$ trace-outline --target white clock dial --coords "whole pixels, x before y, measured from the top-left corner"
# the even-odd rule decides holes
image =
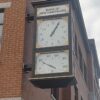
[[[41,74],[45,74],[58,73],[69,72],[69,53],[67,50],[63,52],[58,52],[54,53],[56,52],[50,53],[41,53],[36,55],[36,60],[35,73],[36,75]]]
[[[42,20],[37,20],[37,32],[36,47],[39,48],[44,47],[48,47],[59,46],[68,45],[68,17],[59,17],[61,18],[47,19],[49,20],[45,19],[47,20],[40,19]]]

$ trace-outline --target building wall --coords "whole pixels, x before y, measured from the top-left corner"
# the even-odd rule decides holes
[[[97,54],[95,43],[94,39],[89,39],[90,49],[91,47],[91,51],[92,57],[91,55],[92,62],[93,76],[92,74],[93,80],[92,78],[93,87],[93,91],[92,89],[93,95],[93,99],[96,100],[100,100],[99,87],[99,83],[100,71],[98,59]]]
[[[32,84],[31,83],[29,80],[30,76],[31,73],[27,73],[23,75],[23,99],[26,100],[51,100],[51,89],[41,89],[36,87]]]
[[[0,0],[0,3],[5,3],[10,2],[11,4],[11,6],[10,7],[5,9],[4,14],[5,12],[4,23],[3,36],[2,41],[2,45],[0,55],[0,100],[21,100],[21,95],[22,89],[21,91],[22,85],[22,76],[23,60],[23,56],[24,38],[25,20],[25,16],[26,4],[25,0]]]
[[[69,84],[68,86],[63,88],[59,88],[59,100],[71,100],[71,86]]]
[[[71,22],[72,20],[72,42],[73,40],[72,45],[72,53],[73,59],[72,61],[74,69],[73,67],[73,69],[75,77],[76,77],[77,83],[76,88],[77,86],[78,92],[78,99],[81,100],[81,98],[84,100],[88,100],[89,91],[87,82],[85,81],[84,74],[84,68],[82,73],[81,66],[82,66],[83,68],[85,62],[86,68],[87,70],[88,65],[88,59],[89,59],[87,50],[86,45],[83,39],[84,37],[82,35],[83,33],[79,30],[81,30],[79,26],[80,26],[78,21],[78,17],[76,16],[77,14],[74,9],[73,6],[71,11],[72,15],[71,18],[72,16]],[[71,95],[72,93],[72,99],[70,100],[75,100],[75,91],[74,87],[71,87],[71,92],[72,90]],[[82,61],[84,62],[83,64],[82,62],[80,66],[80,58],[79,50],[81,51],[81,55]],[[76,55],[75,44],[76,46],[75,42],[75,38],[77,41],[77,57]],[[88,75],[87,76],[88,78]]]

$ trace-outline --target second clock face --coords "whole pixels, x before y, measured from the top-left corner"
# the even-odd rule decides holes
[[[46,20],[48,19],[43,19],[37,20],[37,31],[36,46],[38,48],[46,47],[50,47],[59,46],[68,45],[68,17],[61,17],[59,18],[54,18],[50,19]]]
[[[60,52],[46,53],[37,53],[36,58],[35,75],[36,73],[36,75],[41,74],[47,74],[58,73],[62,73],[69,72],[69,53],[66,49],[66,51]]]

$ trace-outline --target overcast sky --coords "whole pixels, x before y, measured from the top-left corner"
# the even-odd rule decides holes
[[[88,35],[89,38],[94,38],[95,40],[97,50],[99,62],[100,65],[100,0],[79,0],[80,2],[83,15],[86,28]],[[100,84],[100,81],[99,82]]]
[[[96,43],[97,53],[98,51],[99,64],[100,62],[100,0],[79,0],[81,5],[81,7],[83,14],[84,19],[86,28],[88,35],[89,38],[94,38]]]

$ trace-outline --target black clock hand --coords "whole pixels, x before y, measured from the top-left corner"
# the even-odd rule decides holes
[[[54,69],[55,69],[57,68],[53,66],[42,61],[40,61],[44,64],[45,64]]]
[[[60,23],[58,22],[56,26],[50,35],[50,37],[52,37],[58,27]]]

